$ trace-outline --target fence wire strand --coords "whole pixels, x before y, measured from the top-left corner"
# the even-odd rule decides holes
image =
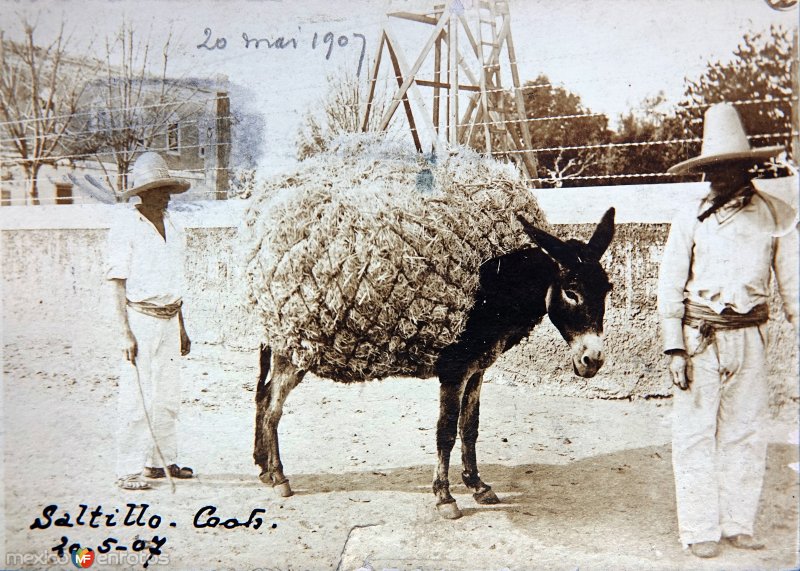
[[[107,108],[97,105],[92,109],[67,114],[0,121],[0,127],[7,131],[14,127],[76,120],[80,118],[94,119],[122,114],[169,108],[178,113],[182,107],[206,108],[220,97],[210,97],[132,106]],[[494,156],[503,155],[590,150],[636,148],[654,146],[698,143],[702,139],[695,137],[647,141],[541,147],[490,152]],[[579,113],[509,119],[459,122],[449,128],[482,127],[487,126],[500,127],[549,121],[565,123],[608,115],[587,110]],[[57,137],[72,141],[82,135],[101,136],[126,131],[129,127],[121,125],[117,127],[91,128],[63,134],[47,133],[31,136],[0,139],[0,145],[21,140],[44,140]],[[533,182],[557,183],[572,180],[609,180],[676,176],[665,173],[621,173],[602,175],[563,175],[559,177],[539,177],[528,179]],[[111,149],[88,153],[76,153],[46,156],[44,162],[49,163],[67,160],[97,162],[113,165],[114,160],[102,161],[100,157],[112,157],[121,152]],[[176,149],[168,145],[129,150],[124,152],[137,153],[145,150],[170,153],[203,148],[211,150],[221,146],[232,146],[231,142],[208,141],[204,144],[181,145]],[[561,84],[541,83],[506,87],[496,87],[482,90],[486,94],[502,93],[512,97],[515,91],[520,93],[545,88],[564,88]],[[745,99],[727,102],[737,106],[759,105],[763,106],[798,102],[798,94],[782,97],[768,97]],[[164,122],[178,123],[180,127],[205,124],[210,126],[222,120],[247,119],[241,115],[231,114],[220,117],[208,112],[204,117]],[[750,140],[794,137],[797,132],[782,132],[748,136]],[[229,167],[210,167],[194,169],[175,169],[184,173],[198,172],[207,173],[219,170],[232,171]],[[367,78],[367,83],[388,82],[392,79],[404,81],[403,75],[384,75],[379,78]],[[677,103],[676,109],[702,109],[712,105],[707,103]],[[405,99],[395,99],[396,88],[387,88],[387,98],[382,105],[401,103]],[[33,162],[29,159],[2,157],[2,164],[21,165]],[[264,117],[285,115],[284,111],[270,110],[258,114]],[[342,103],[340,107],[366,108],[364,103]],[[322,90],[324,84],[298,88],[302,90]],[[433,99],[449,98],[449,94],[432,94]],[[168,130],[159,131],[155,137],[168,137]],[[510,111],[516,114],[516,101],[512,100]],[[443,85],[437,88],[449,92],[449,86]],[[469,93],[480,94],[480,91],[463,90]],[[420,130],[408,125],[412,133]],[[196,109],[187,115],[203,112]],[[520,60],[508,64],[525,63]],[[35,182],[42,182],[44,178],[37,178]],[[18,181],[27,184],[33,180]],[[377,111],[385,113],[385,108]],[[45,180],[52,182],[52,177]],[[442,130],[448,126],[441,125]]]

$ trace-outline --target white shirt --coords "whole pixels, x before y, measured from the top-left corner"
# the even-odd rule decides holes
[[[147,302],[159,305],[167,305],[181,300],[185,290],[184,262],[185,256],[185,235],[183,229],[178,227],[165,211],[164,221],[166,241],[152,223],[135,208],[124,207],[118,211],[112,223],[108,238],[109,268],[106,275],[107,279],[126,279],[126,297],[131,302]]]
[[[756,193],[747,206],[724,207],[700,223],[697,219],[698,214],[709,206],[707,202],[693,203],[676,217],[671,226],[660,269],[658,291],[658,310],[661,318],[665,350],[683,349],[682,322],[685,298],[720,313],[727,307],[739,313],[747,313],[757,305],[767,303],[770,295],[770,274],[774,270],[788,320],[795,324],[798,314],[798,235],[793,223],[789,228],[781,228],[766,200]]]

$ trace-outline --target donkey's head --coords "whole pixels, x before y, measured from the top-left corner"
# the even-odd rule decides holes
[[[549,317],[571,348],[573,367],[576,374],[583,377],[593,377],[604,363],[602,331],[606,297],[611,289],[609,279],[599,261],[613,238],[615,210],[611,207],[603,216],[588,243],[575,240],[563,241],[533,226],[522,217],[518,217],[533,242],[557,264],[556,274],[547,292],[546,305]]]

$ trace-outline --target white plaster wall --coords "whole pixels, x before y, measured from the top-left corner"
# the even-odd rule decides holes
[[[684,201],[705,191],[704,184],[673,184],[645,186],[576,188],[534,191],[548,218],[564,236],[587,236],[609,206],[617,208],[618,236],[603,260],[615,285],[606,314],[608,346],[607,365],[594,380],[577,382],[567,364],[563,343],[553,327],[545,322],[530,339],[499,361],[488,376],[498,381],[529,383],[556,394],[574,394],[614,397],[668,395],[671,387],[662,370],[655,305],[655,281],[663,245],[673,213]],[[88,328],[105,328],[113,335],[113,318],[109,288],[104,276],[106,260],[106,233],[115,206],[105,205],[0,207],[1,290],[3,330],[9,333],[20,327],[47,329],[66,320],[78,336]],[[187,228],[188,252],[186,268],[190,289],[184,303],[187,326],[194,342],[218,344],[253,350],[262,338],[257,317],[249,312],[243,289],[242,263],[237,259],[237,227],[248,204],[243,200],[177,203],[172,214]],[[782,393],[797,394],[796,354],[790,328],[780,314],[780,301],[775,297],[770,374],[782,378]]]

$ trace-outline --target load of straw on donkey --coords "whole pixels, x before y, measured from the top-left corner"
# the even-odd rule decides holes
[[[449,491],[448,466],[457,431],[462,441],[463,480],[479,503],[498,503],[497,495],[479,477],[475,451],[478,429],[479,396],[484,371],[503,353],[522,341],[547,314],[569,345],[575,374],[592,377],[603,363],[602,332],[605,298],[611,286],[599,262],[613,235],[614,209],[606,212],[588,243],[554,237],[540,208],[515,168],[459,147],[431,160],[375,134],[343,138],[330,151],[302,162],[293,172],[270,180],[253,198],[244,223],[249,298],[264,322],[261,371],[256,393],[255,461],[261,468],[261,479],[284,497],[292,494],[280,460],[277,430],[285,399],[307,372],[346,383],[400,376],[440,378],[440,412],[437,428],[438,463],[432,484],[440,514],[450,519],[462,515]]]

